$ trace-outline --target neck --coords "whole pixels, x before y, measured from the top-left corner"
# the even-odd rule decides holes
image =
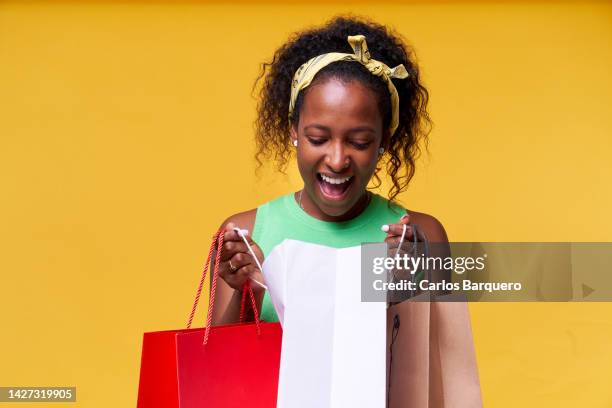
[[[303,189],[294,194],[296,201],[303,211],[313,217],[322,221],[333,222],[341,222],[350,220],[360,215],[367,207],[371,198],[371,194],[366,190],[354,206],[348,211],[342,215],[336,216],[329,215],[323,212],[310,198],[307,192]]]

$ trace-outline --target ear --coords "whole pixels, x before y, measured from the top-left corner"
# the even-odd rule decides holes
[[[387,151],[389,147],[390,143],[390,133],[388,128],[383,131],[382,138],[381,142],[380,147],[384,148],[385,151]]]
[[[295,124],[290,126],[290,133],[291,143],[294,144],[294,142],[298,140],[297,125],[296,126]]]

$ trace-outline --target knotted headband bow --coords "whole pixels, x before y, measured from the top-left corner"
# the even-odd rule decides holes
[[[298,68],[294,75],[291,87],[291,96],[289,108],[289,121],[292,117],[296,100],[299,92],[309,86],[316,74],[324,67],[334,62],[341,61],[355,61],[360,63],[364,66],[374,75],[381,77],[386,84],[389,90],[391,98],[392,115],[389,127],[391,137],[393,135],[398,126],[399,118],[399,96],[391,78],[403,79],[408,77],[409,75],[403,64],[390,68],[382,62],[371,58],[366,41],[365,36],[361,35],[348,36],[348,41],[355,54],[334,52],[323,54],[312,58]]]

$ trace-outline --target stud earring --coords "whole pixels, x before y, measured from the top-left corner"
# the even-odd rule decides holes
[[[379,155],[382,155],[384,153],[385,149],[381,147],[380,149],[379,147]]]
[[[297,139],[295,140],[293,140],[293,144],[296,148],[298,146],[298,142]]]

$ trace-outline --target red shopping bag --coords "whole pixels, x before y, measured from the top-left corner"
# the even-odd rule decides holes
[[[244,287],[241,311],[241,322],[244,315],[244,308],[247,292],[251,301],[255,317],[255,323],[242,323],[211,327],[212,309],[218,273],[219,259],[223,242],[223,230],[214,237],[186,329],[144,333],[137,408],[230,408],[235,407],[272,408],[276,405],[282,332],[279,323],[265,323],[259,321],[252,290],[247,282]],[[206,328],[190,329],[203,286],[215,243],[217,250]]]

